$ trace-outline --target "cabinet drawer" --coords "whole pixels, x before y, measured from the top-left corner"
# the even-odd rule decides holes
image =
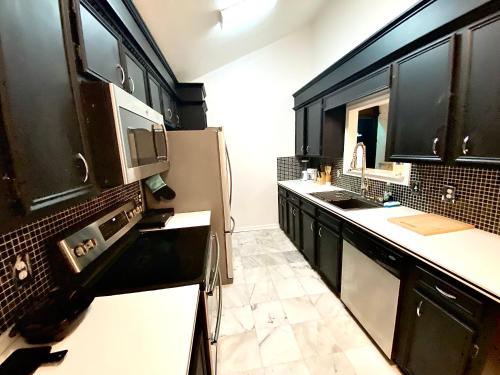
[[[297,196],[291,193],[288,193],[288,201],[298,207],[300,206],[300,198]]]
[[[312,216],[315,217],[316,213],[316,206],[304,200],[302,200],[302,202],[301,206],[302,210],[306,212]]]
[[[459,289],[456,285],[453,285],[448,282],[424,269],[417,266],[417,286],[419,289],[427,291],[436,301],[444,304],[458,313],[475,320],[479,320],[483,310],[483,302],[464,290],[465,286]]]
[[[341,219],[327,212],[320,209],[318,211],[317,218],[319,221],[331,229],[337,232],[340,232],[341,223]]]

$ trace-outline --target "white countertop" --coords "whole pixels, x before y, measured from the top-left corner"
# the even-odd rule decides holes
[[[191,227],[206,226],[210,225],[211,217],[211,211],[209,210],[207,211],[200,211],[180,213],[176,213],[168,219],[163,228],[149,229],[142,231],[153,231],[174,229]]]
[[[281,181],[277,183],[322,207],[367,230],[398,247],[402,250],[454,277],[497,302],[500,302],[500,236],[477,229],[473,229],[429,236],[424,236],[389,222],[388,218],[419,214],[423,212],[403,206],[390,208],[376,208],[353,210],[343,210],[314,197],[308,194],[314,192],[340,190],[340,188],[297,180],[291,181]]]
[[[188,374],[192,343],[197,311],[199,292],[199,284],[174,288],[96,298],[91,305],[84,319],[74,332],[62,341],[53,345],[52,352],[67,349],[68,353],[63,361],[57,366],[40,367],[35,374],[60,375],[127,374],[134,375],[141,374],[184,375]],[[28,346],[22,338],[12,339],[12,343],[0,356],[0,363],[17,348]]]

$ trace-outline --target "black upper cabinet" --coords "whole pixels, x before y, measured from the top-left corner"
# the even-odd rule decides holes
[[[161,91],[162,105],[163,113],[165,121],[169,123],[172,123],[174,116],[172,109],[172,100],[171,96],[167,90],[163,87],[162,87]]]
[[[497,14],[470,26],[463,33],[463,45],[461,57],[461,89],[459,93],[459,112],[457,117],[460,131],[454,145],[454,157],[459,161],[500,165],[500,133],[499,129],[500,119],[500,76],[499,72],[500,50],[500,14]]]
[[[121,87],[125,84],[126,74],[120,58],[120,39],[100,18],[95,12],[90,10],[85,5],[80,4],[79,10],[80,20],[80,26],[79,30],[80,38],[80,45],[79,52],[84,71],[100,79],[111,82]]]
[[[319,270],[327,280],[336,293],[340,293],[341,257],[341,245],[340,236],[332,230],[320,223],[318,226],[318,231],[317,246]]]
[[[298,156],[305,155],[306,151],[305,146],[305,108],[300,108],[295,111],[295,154]]]
[[[315,266],[316,264],[316,220],[311,216],[304,212],[302,212],[302,246],[303,253],[306,258],[311,265]]]
[[[73,83],[67,61],[62,19],[58,2],[52,1],[37,2],[36,7],[30,2],[20,2],[2,1],[0,5],[0,27],[1,51],[0,74],[3,84],[0,88],[3,129],[1,133],[5,133],[11,159],[10,175],[5,176],[13,181],[19,200],[24,208],[23,214],[34,212],[47,213],[46,207],[59,207],[78,197],[85,197],[92,189],[91,182],[92,178],[90,166],[86,159],[87,155],[84,149],[80,123],[73,91]],[[2,225],[10,225],[2,220]],[[5,148],[4,141],[0,145]]]
[[[321,100],[312,104],[307,107],[306,116],[306,126],[307,130],[306,143],[306,154],[309,156],[321,156],[322,125],[323,117],[323,109],[322,102]]]
[[[467,363],[471,355],[472,345],[475,331],[418,291],[413,289],[412,293],[414,317],[413,326],[410,337],[408,357],[404,366],[411,375],[464,375]]]
[[[126,73],[126,87],[127,91],[140,100],[144,103],[147,103],[147,83],[147,74],[146,70],[137,60],[130,51],[126,50],[124,52],[125,69]]]
[[[451,91],[454,60],[455,42],[455,36],[450,36],[423,48],[398,61],[393,64],[393,75],[390,102],[387,149],[387,159],[394,161],[442,161],[445,155]]]
[[[161,88],[159,84],[153,77],[149,76],[148,78],[149,82],[149,105],[155,110],[160,113],[162,113],[162,107]]]

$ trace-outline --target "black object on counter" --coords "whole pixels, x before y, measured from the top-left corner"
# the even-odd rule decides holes
[[[77,327],[83,318],[85,310],[89,307],[94,298],[91,294],[84,290],[71,290],[57,289],[52,291],[44,298],[34,305],[32,309],[19,319],[14,328],[31,344],[45,344],[62,340]]]
[[[59,362],[63,360],[67,352],[67,350],[51,353],[51,346],[41,346],[43,347],[25,348],[19,349],[13,352],[0,366],[0,375],[31,375],[37,370],[40,365]]]
[[[141,220],[137,224],[138,229],[153,229],[164,228],[165,224],[170,217],[174,215],[174,208],[167,208],[165,209],[151,210],[146,212]]]

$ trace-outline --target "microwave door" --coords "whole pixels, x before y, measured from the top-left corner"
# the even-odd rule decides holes
[[[128,128],[129,147],[131,162],[131,167],[135,167],[142,166],[150,164],[155,163],[157,159],[156,157],[155,148],[153,144],[153,139],[152,132],[146,129],[140,128],[136,128],[134,129]]]
[[[163,124],[153,124],[152,127],[153,141],[157,160],[168,160],[168,140],[165,128]]]

